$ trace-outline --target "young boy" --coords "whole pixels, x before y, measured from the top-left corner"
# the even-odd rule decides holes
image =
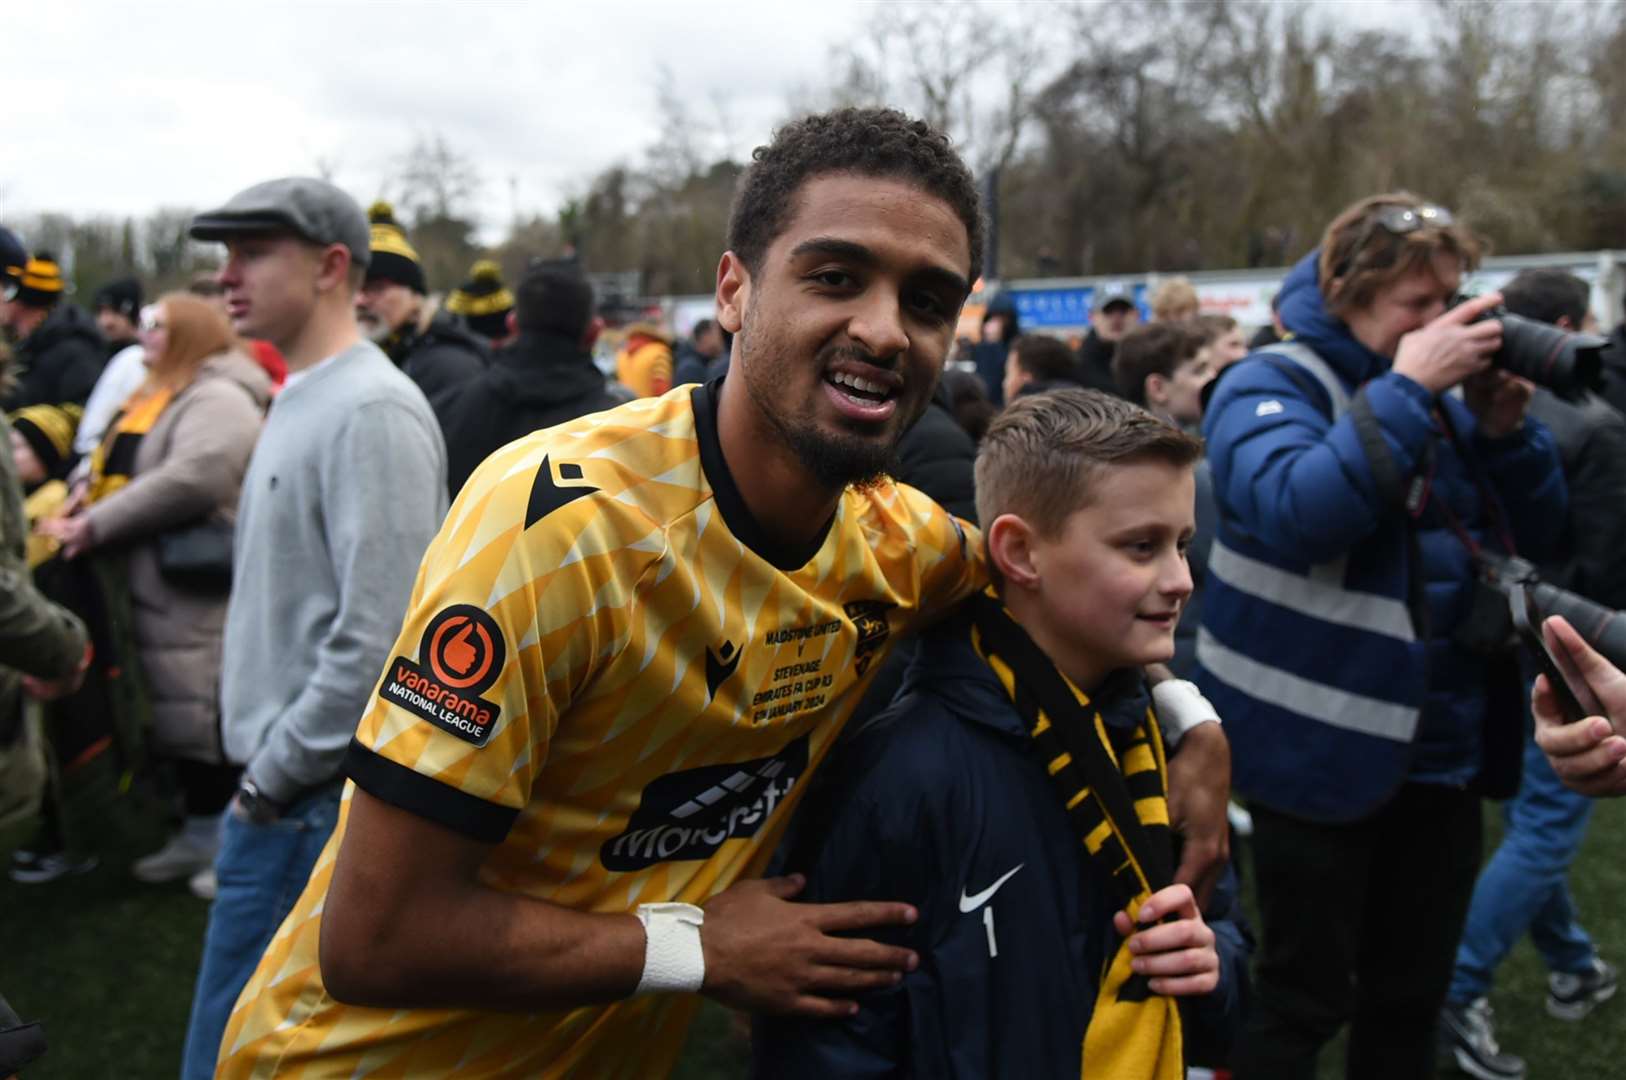
[[[1189,431],[1194,431],[1202,420],[1202,391],[1215,373],[1204,337],[1187,323],[1158,322],[1137,328],[1125,336],[1118,346],[1113,361],[1114,376],[1124,398]]]
[[[1225,964],[1187,886],[1170,886],[1173,851],[1167,818],[1165,749],[1140,666],[1170,659],[1175,625],[1191,585],[1184,552],[1193,530],[1193,468],[1201,442],[1134,406],[1098,391],[1060,390],[1018,399],[989,427],[976,459],[977,503],[995,589],[974,598],[922,642],[921,656],[894,707],[844,745],[825,785],[809,794],[787,864],[808,878],[804,899],[887,898],[914,904],[920,919],[892,939],[919,952],[919,965],[839,1021],[758,1020],[753,1043],[759,1076],[1078,1077],[1161,1080],[1183,1075],[1183,1060],[1222,1056],[1240,1013],[1243,944],[1235,927],[1226,927]]]

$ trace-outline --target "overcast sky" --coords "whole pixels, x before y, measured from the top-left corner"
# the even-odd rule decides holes
[[[610,0],[541,4],[493,0],[266,3],[256,0],[119,3],[47,0],[0,4],[7,104],[0,112],[0,222],[44,211],[137,216],[160,206],[207,208],[253,182],[279,175],[316,173],[322,165],[364,204],[388,189],[393,164],[419,135],[441,134],[483,177],[479,217],[489,232],[522,213],[551,212],[599,170],[618,161],[638,161],[657,135],[659,66],[668,65],[684,98],[709,121],[721,101],[737,154],[765,140],[799,88],[827,86],[830,45],[862,30],[875,0],[692,0],[685,2]],[[1393,0],[1320,0],[1355,19],[1394,6]],[[1042,33],[1041,0],[1024,0],[1023,19]]]
[[[256,2],[97,4],[68,2],[0,5],[0,40],[5,40],[7,105],[0,113],[0,220],[40,212],[139,214],[161,205],[207,207],[257,180],[333,166],[333,177],[365,203],[378,194],[395,161],[419,133],[439,133],[470,159],[484,179],[481,216],[490,224],[509,220],[514,208],[550,211],[593,174],[618,160],[636,161],[657,135],[658,66],[668,64],[679,88],[708,119],[718,99],[745,150],[764,139],[798,86],[823,84],[829,43],[864,23],[865,9],[859,1],[654,3],[512,3],[483,0],[360,3]]]

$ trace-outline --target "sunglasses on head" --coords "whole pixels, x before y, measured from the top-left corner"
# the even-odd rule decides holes
[[[1395,236],[1404,236],[1427,227],[1448,227],[1454,224],[1454,217],[1448,209],[1434,204],[1425,204],[1417,207],[1391,205],[1380,208],[1369,217],[1349,255],[1342,263],[1336,276],[1343,276],[1349,272],[1365,250],[1376,229],[1380,228]]]
[[[1405,235],[1425,227],[1448,227],[1454,224],[1454,217],[1448,209],[1432,204],[1417,207],[1397,206],[1384,207],[1368,221],[1368,231],[1374,226],[1379,226],[1394,235]]]

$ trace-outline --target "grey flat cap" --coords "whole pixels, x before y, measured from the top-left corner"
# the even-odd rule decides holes
[[[325,181],[312,178],[290,177],[261,182],[237,194],[222,207],[195,216],[188,232],[193,239],[220,242],[243,233],[287,231],[317,245],[342,244],[350,250],[353,264],[364,266],[370,261],[369,224],[359,205],[344,191]]]

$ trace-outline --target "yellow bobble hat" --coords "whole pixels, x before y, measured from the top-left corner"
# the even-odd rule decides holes
[[[56,477],[70,461],[73,440],[83,413],[82,407],[76,404],[52,405],[41,404],[21,408],[11,415],[12,426],[23,437],[46,470],[48,476]]]
[[[53,306],[65,294],[66,285],[60,266],[52,255],[40,251],[26,261],[22,271],[15,298],[28,306],[40,308]]]
[[[387,201],[378,200],[368,210],[371,257],[366,273],[366,281],[387,280],[410,288],[422,296],[427,293],[426,279],[419,256],[408,240],[405,231],[395,218],[393,208]]]
[[[505,337],[507,315],[515,306],[514,296],[503,282],[499,265],[492,259],[480,259],[470,269],[470,279],[449,294],[444,305],[445,310],[463,317],[473,331],[487,338]]]

